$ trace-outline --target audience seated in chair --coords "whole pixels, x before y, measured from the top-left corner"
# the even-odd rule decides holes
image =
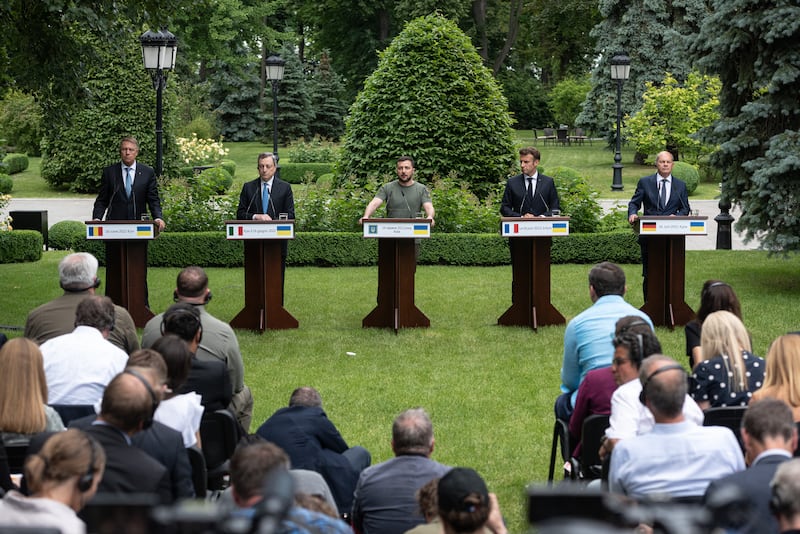
[[[44,372],[42,355],[38,346],[32,341],[26,338],[15,338],[8,341],[0,350],[0,374],[3,378],[3,384],[0,388],[0,425],[2,440],[6,447],[17,445],[26,447],[31,436],[44,431],[56,431],[63,430],[64,426],[58,413],[46,404],[48,390]]]
[[[768,351],[766,359],[766,368],[763,386],[753,393],[753,401],[765,398],[775,398],[783,400],[792,408],[795,422],[800,423],[800,380],[795,379],[800,375],[800,335],[793,333],[778,337],[772,343]]]
[[[744,469],[744,461],[741,450],[732,432],[725,427],[702,427],[686,420],[683,414],[683,405],[687,396],[687,378],[684,369],[670,358],[662,355],[653,355],[643,361],[639,376],[642,383],[641,401],[654,416],[655,424],[650,432],[622,440],[615,446],[610,460],[609,487],[612,492],[621,493],[637,500],[662,496],[685,500],[702,498],[710,482]]]
[[[741,305],[735,292],[730,285],[722,281],[713,279],[705,281],[701,290],[700,304],[697,310],[696,318],[686,324],[684,328],[686,343],[686,353],[689,359],[689,364],[692,369],[702,360],[701,337],[702,325],[707,316],[716,311],[724,310],[732,313],[742,320]]]

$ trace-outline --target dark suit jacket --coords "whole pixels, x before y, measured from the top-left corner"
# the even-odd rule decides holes
[[[278,214],[287,212],[289,220],[295,218],[293,195],[291,185],[287,182],[275,177],[272,184],[269,204],[266,211],[262,205],[261,192],[261,178],[247,182],[243,185],[237,211],[237,220],[252,220],[253,215],[266,213],[273,219],[278,219]]]
[[[193,358],[188,377],[185,383],[179,388],[178,393],[196,392],[202,397],[201,402],[207,412],[222,409],[227,409],[231,401],[232,391],[228,368],[224,362],[216,360],[200,360]]]
[[[628,215],[634,215],[643,205],[644,215],[659,216],[679,215],[688,216],[690,210],[686,185],[682,180],[672,177],[670,194],[664,209],[660,210],[658,206],[659,193],[658,188],[658,174],[642,177],[638,182],[635,192],[628,205]]]
[[[133,493],[150,493],[158,495],[161,503],[172,503],[172,497],[170,476],[167,468],[142,450],[127,443],[122,433],[113,427],[94,424],[85,429],[86,433],[94,437],[103,447],[106,453],[106,468],[98,489],[98,493],[128,494]]]
[[[102,174],[100,190],[94,205],[92,219],[102,219],[108,208],[106,220],[139,220],[148,206],[153,219],[163,219],[155,174],[152,168],[137,161],[135,174],[133,182],[131,200],[126,196],[122,166],[119,162],[104,169]]]
[[[181,433],[155,420],[151,427],[135,434],[131,439],[133,445],[142,450],[162,464],[169,471],[171,484],[171,494],[174,501],[183,498],[191,498],[195,496],[191,468]],[[97,415],[90,415],[70,422],[68,427],[86,430],[91,427]]]
[[[553,178],[538,173],[536,188],[533,193],[533,203],[526,199],[526,193],[527,185],[523,174],[516,175],[508,179],[501,204],[501,215],[505,217],[520,217],[528,212],[536,216],[543,215],[551,215],[553,209],[560,210],[560,202]]]
[[[734,485],[740,489],[752,506],[747,524],[737,532],[757,534],[767,532],[778,532],[778,525],[770,510],[769,504],[771,496],[770,483],[779,465],[792,458],[778,454],[771,454],[763,457],[757,462],[744,471],[732,474],[719,480],[713,481],[709,484],[704,497],[704,501],[708,501],[711,495],[729,485]]]
[[[339,510],[350,510],[352,504],[353,494],[359,474],[342,454],[349,447],[321,407],[294,406],[280,409],[261,425],[256,434],[281,447],[290,457],[292,468],[312,470],[321,474],[325,479],[337,504]]]

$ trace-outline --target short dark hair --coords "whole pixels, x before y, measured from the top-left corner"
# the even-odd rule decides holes
[[[75,326],[90,326],[102,331],[105,330],[113,330],[115,322],[115,308],[112,300],[108,296],[94,295],[90,295],[82,300],[78,305],[75,314]]]
[[[791,440],[796,430],[792,409],[787,403],[780,399],[767,397],[763,399],[749,403],[742,420],[742,426],[752,438],[762,443],[768,438],[782,438],[787,442]]]
[[[425,410],[421,408],[413,408],[403,412],[394,420],[392,430],[392,436],[395,455],[418,454],[429,454],[433,441],[433,426],[430,418]]]
[[[322,400],[318,391],[312,387],[305,386],[295,389],[291,394],[289,402],[289,406],[322,407]]]
[[[203,295],[208,285],[208,277],[203,269],[198,266],[190,266],[185,268],[178,274],[176,284],[178,295],[186,297],[199,297]]]
[[[242,444],[237,447],[230,461],[230,481],[238,497],[245,500],[261,494],[265,476],[272,470],[276,468],[289,469],[289,457],[282,449],[273,443],[265,441],[252,443]]]
[[[136,367],[152,369],[162,381],[166,381],[168,371],[166,363],[162,355],[157,351],[151,348],[141,349],[133,352],[129,357],[125,367]]]
[[[534,147],[524,147],[519,150],[519,156],[527,155],[531,155],[535,161],[541,160],[541,155],[539,150]]]
[[[611,340],[614,348],[621,346],[627,349],[630,362],[634,367],[639,368],[643,359],[653,354],[661,353],[662,349],[659,341],[651,327],[642,317],[635,315],[630,315],[622,318],[617,321],[615,328],[615,337]]]
[[[194,306],[188,303],[183,302],[179,302],[170,306],[163,315],[162,320],[162,334],[175,334],[183,340],[189,342],[194,339],[201,327],[200,311]]]
[[[412,168],[416,168],[414,159],[410,156],[404,155],[398,158],[396,163],[398,163],[398,164],[403,161],[407,161],[411,163]]]
[[[599,297],[607,295],[624,295],[626,279],[624,271],[616,264],[609,262],[603,262],[594,266],[589,273],[589,284],[594,288],[595,294]]]

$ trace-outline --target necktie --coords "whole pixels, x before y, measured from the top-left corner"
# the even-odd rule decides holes
[[[131,173],[131,168],[129,167],[125,167],[126,171],[125,188],[126,194],[130,199],[132,186],[131,176],[130,171]]]
[[[262,193],[262,203],[263,213],[266,214],[268,213],[269,199],[269,188],[267,183],[264,183]]]
[[[659,200],[660,205],[660,209],[665,209],[667,200],[667,191],[666,193],[667,180],[662,178],[661,183],[661,188]]]
[[[533,178],[531,177],[527,177],[527,187],[526,196],[527,194],[529,204],[527,205],[530,207],[533,201]]]

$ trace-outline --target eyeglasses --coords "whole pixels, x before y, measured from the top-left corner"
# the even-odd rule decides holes
[[[620,366],[627,362],[631,362],[629,358],[614,358],[612,361],[612,365],[619,367]]]

